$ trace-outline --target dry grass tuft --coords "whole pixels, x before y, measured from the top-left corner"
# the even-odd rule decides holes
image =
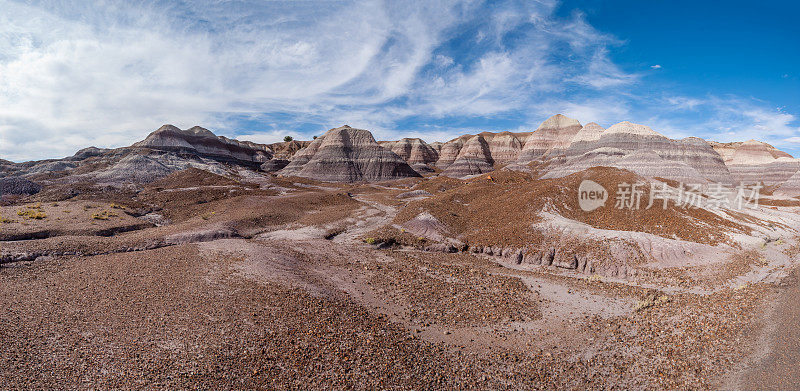
[[[661,295],[657,293],[652,293],[645,298],[645,299],[638,302],[637,303],[634,309],[636,312],[652,307],[667,303],[668,303],[672,300],[666,295]]]
[[[101,220],[108,220],[113,217],[117,217],[119,215],[111,211],[105,210],[103,212],[97,213],[92,214],[92,219]]]
[[[47,216],[42,207],[41,203],[36,203],[38,204],[33,204],[29,205],[22,209],[17,212],[18,216],[29,219],[33,220],[37,220],[46,219]]]

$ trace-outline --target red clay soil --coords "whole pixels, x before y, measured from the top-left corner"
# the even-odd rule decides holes
[[[231,186],[241,184],[241,183],[226,177],[195,168],[188,169],[175,172],[167,176],[160,180],[153,183],[147,187],[171,189],[192,187],[201,186]]]
[[[625,301],[645,293],[641,288],[590,279],[566,282],[570,277],[502,268],[486,259],[465,254],[378,250],[366,245],[323,240],[266,240],[232,239],[216,244],[224,249],[253,245],[255,252],[210,253],[197,243],[145,249],[140,246],[170,235],[213,228],[232,228],[243,236],[276,229],[326,225],[357,217],[368,199],[396,196],[399,185],[333,185],[271,177],[268,184],[296,189],[279,197],[244,183],[222,181],[212,176],[196,178],[211,196],[194,195],[177,175],[159,189],[149,187],[140,192],[97,193],[107,198],[124,198],[174,218],[172,224],[105,236],[64,236],[2,243],[4,252],[32,251],[42,258],[0,266],[0,388],[21,389],[129,388],[174,389],[711,389],[720,376],[742,360],[768,285],[757,284],[707,295],[675,294],[667,302],[609,318],[587,312],[563,314],[540,330],[536,324],[553,320],[545,308],[562,308],[538,283],[562,286],[564,299],[580,299],[586,292],[605,293]],[[532,240],[523,234],[546,204],[566,215],[581,176],[541,182],[525,174],[500,172],[467,181],[435,179],[420,185],[455,185],[426,200],[416,201],[399,213],[409,219],[424,207],[469,240],[494,240],[508,246]],[[285,284],[286,279],[252,279],[242,272],[242,263],[253,262],[278,276],[299,275],[319,291]],[[356,286],[371,297],[397,304],[377,309],[347,289]],[[463,331],[476,330],[487,338],[468,345],[453,338]],[[600,170],[593,178],[607,186],[625,172]],[[265,261],[284,254],[297,254],[284,266]],[[57,228],[71,222],[50,217],[39,222]],[[535,342],[510,348],[505,345],[524,340]],[[58,207],[80,204],[73,200]]]
[[[621,210],[614,208],[614,194],[619,183],[644,182],[644,179],[630,172],[613,168],[599,167],[573,174],[564,178],[535,180],[529,174],[505,170],[495,172],[465,181],[438,178],[424,182],[414,188],[430,191],[434,196],[427,199],[412,201],[408,207],[398,213],[395,223],[406,222],[426,210],[449,227],[452,234],[459,235],[469,243],[488,245],[523,246],[541,241],[543,234],[532,228],[532,224],[541,220],[539,213],[549,208],[565,217],[602,229],[644,232],[668,238],[677,238],[702,243],[718,243],[726,240],[721,231],[747,232],[747,228],[701,209],[683,209],[671,204],[665,211],[658,205],[650,209],[632,210]],[[578,207],[577,191],[579,184],[585,179],[590,179],[604,186],[610,193],[606,206],[591,212],[584,212]],[[649,194],[649,185],[642,196],[642,208],[647,206]]]

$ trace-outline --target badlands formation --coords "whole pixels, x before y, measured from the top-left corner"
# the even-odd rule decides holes
[[[351,128],[346,125],[339,128],[332,129],[312,142],[305,148],[297,152],[289,164],[278,172],[284,175],[310,178],[325,181],[346,182],[371,181],[379,181],[410,177],[419,177],[420,175],[410,167],[408,163],[396,154],[377,143],[369,131]]]
[[[416,138],[377,142],[369,131],[342,125],[312,140],[262,144],[223,138],[199,127],[182,130],[167,124],[132,146],[114,149],[86,148],[67,158],[17,163],[0,159],[0,384],[12,389],[72,388],[337,389],[348,388],[485,389],[786,389],[798,384],[797,350],[788,342],[800,339],[794,319],[800,289],[796,273],[800,244],[800,163],[788,154],[762,142],[717,143],[696,138],[671,139],[646,126],[623,122],[605,128],[556,114],[532,132],[485,132],[432,143]],[[700,194],[696,206],[661,199],[648,206],[654,188],[684,195],[689,183],[734,193],[740,184],[763,183],[758,205],[712,207],[712,195]],[[587,179],[607,192],[605,202],[592,211],[582,211],[578,190]],[[619,184],[640,184],[640,208],[615,206]]]

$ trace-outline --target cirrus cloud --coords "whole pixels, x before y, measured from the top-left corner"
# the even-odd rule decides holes
[[[307,1],[299,2],[257,1],[131,2],[111,0],[99,4],[77,1],[26,1],[0,0],[0,100],[0,158],[22,160],[65,156],[84,146],[118,147],[131,144],[166,122],[182,127],[201,125],[226,136],[272,141],[288,134],[304,139],[344,123],[373,130],[378,138],[398,138],[411,135],[440,139],[475,130],[531,129],[555,111],[573,115],[582,121],[652,120],[679,135],[686,119],[696,119],[697,110],[715,113],[709,123],[721,132],[768,131],[787,140],[797,131],[792,114],[776,115],[758,100],[732,107],[743,110],[738,117],[723,109],[724,104],[702,97],[676,97],[674,107],[658,110],[665,98],[655,95],[644,74],[631,72],[612,60],[611,52],[626,41],[594,29],[581,13],[559,18],[556,0],[487,2],[475,0],[412,1]]]

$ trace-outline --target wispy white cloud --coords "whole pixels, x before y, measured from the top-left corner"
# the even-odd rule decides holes
[[[579,16],[562,20],[554,17],[555,1],[508,1],[487,7],[480,1],[395,2],[381,1],[241,2],[135,3],[112,1],[96,4],[76,1],[0,2],[0,126],[0,156],[17,159],[64,156],[85,145],[119,146],[129,144],[165,122],[184,127],[200,124],[231,135],[238,131],[229,119],[240,115],[282,113],[292,119],[278,128],[285,129],[294,120],[311,118],[321,124],[344,119],[358,120],[365,126],[388,129],[407,117],[485,117],[523,108],[537,98],[538,93],[561,89],[560,81],[565,75],[597,87],[623,84],[631,79],[604,57],[602,46],[611,39],[595,31]],[[482,43],[466,51],[448,53],[447,43],[463,31],[475,31],[474,39]],[[560,58],[574,51],[578,61],[571,61],[569,68],[560,69]],[[504,38],[511,32],[524,38],[513,43]],[[573,49],[569,52],[559,52],[564,43]]]
[[[771,107],[765,102],[750,98],[746,99],[732,96],[708,96],[701,98],[694,98],[682,96],[672,96],[661,100],[655,100],[656,104],[642,106],[639,111],[649,113],[648,124],[672,137],[694,136],[721,142],[742,141],[753,139],[764,141],[779,147],[784,146],[793,149],[791,138],[800,136],[800,127],[796,123],[798,118],[794,115]],[[677,113],[684,114],[688,112],[692,115],[682,116],[674,115]]]
[[[800,136],[794,136],[784,139],[783,141],[788,144],[800,144]]]
[[[0,0],[0,135],[0,157],[16,160],[65,156],[86,145],[113,147],[132,144],[165,122],[184,128],[200,124],[222,134],[260,141],[278,141],[288,134],[302,139],[344,123],[373,130],[378,138],[388,139],[414,135],[434,140],[472,131],[499,130],[500,124],[483,129],[473,123],[502,123],[534,129],[545,117],[558,112],[606,126],[622,120],[651,120],[673,133],[740,136],[746,132],[766,132],[779,141],[796,136],[796,116],[767,109],[758,101],[655,94],[645,85],[646,74],[630,72],[612,60],[610,51],[626,42],[593,28],[581,13],[558,18],[556,0],[483,2],[476,0],[409,1],[395,2],[382,0],[275,2],[254,1],[133,2],[110,0],[105,2]]]
[[[596,89],[606,89],[628,85],[637,81],[640,77],[639,75],[625,72],[609,59],[607,49],[600,49],[594,53],[589,64],[588,73],[583,74],[567,80],[578,82]]]

